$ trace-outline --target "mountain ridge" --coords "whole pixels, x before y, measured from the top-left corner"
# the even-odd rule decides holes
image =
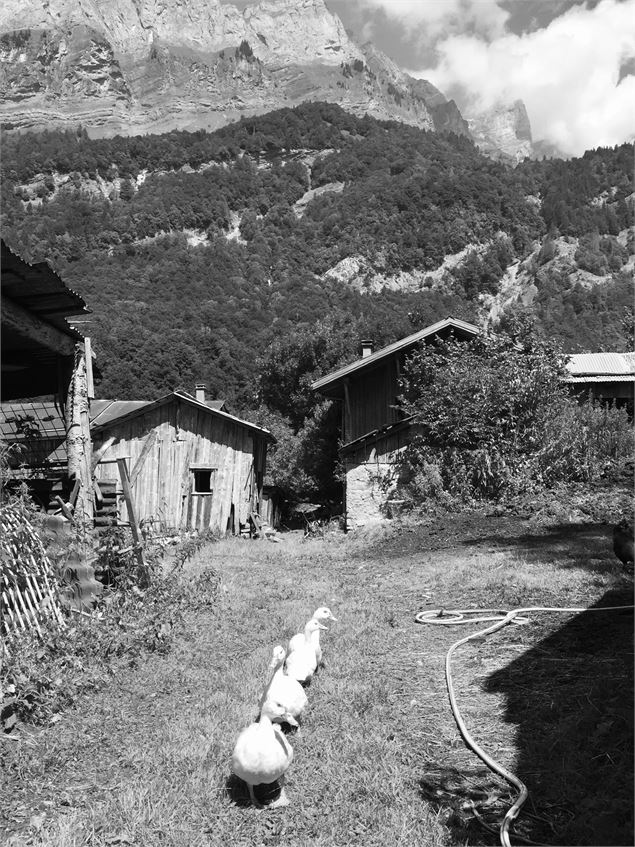
[[[308,100],[334,102],[356,115],[403,122],[424,129],[470,135],[468,125],[457,106],[426,80],[413,79],[369,42],[360,46],[348,35],[339,17],[328,10],[323,0],[263,0],[240,11],[235,6],[213,0],[27,0],[7,0],[0,10],[0,118],[5,128],[17,130],[85,126],[92,138],[165,132],[175,128],[212,131],[247,115],[261,114]],[[521,153],[513,148],[513,128],[506,133],[506,150],[498,150],[495,138],[485,142],[487,149],[517,162],[527,150],[523,139],[519,139]]]

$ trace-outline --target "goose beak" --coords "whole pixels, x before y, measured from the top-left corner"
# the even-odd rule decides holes
[[[329,616],[329,619],[335,622],[337,622],[337,620],[331,613]]]
[[[328,628],[325,626],[321,624],[318,624],[318,628],[322,630],[328,631]]]
[[[284,714],[283,718],[285,722],[294,727],[298,727],[299,725],[295,718],[288,712]]]

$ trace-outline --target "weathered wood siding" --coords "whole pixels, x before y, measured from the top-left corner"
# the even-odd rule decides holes
[[[105,455],[95,474],[98,481],[116,476],[112,460],[125,457],[132,475],[146,441],[154,432],[154,440],[132,485],[133,499],[138,520],[148,522],[154,520],[169,528],[182,529],[214,530],[220,533],[238,532],[240,523],[245,524],[252,508],[256,509],[261,491],[266,459],[266,442],[249,429],[230,420],[215,416],[185,403],[173,402],[119,423],[115,421],[96,438],[95,450],[109,437],[115,436],[116,440]],[[195,493],[194,488],[194,469],[211,468],[211,493]],[[129,520],[123,497],[118,497],[119,515],[122,520]]]
[[[361,374],[349,383],[343,409],[343,441],[349,442],[385,425],[397,422],[400,418],[398,412],[394,407],[400,392],[398,384],[399,374],[399,358],[395,356],[367,373]]]

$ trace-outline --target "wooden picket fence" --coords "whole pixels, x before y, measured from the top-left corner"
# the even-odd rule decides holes
[[[52,622],[61,628],[66,626],[58,599],[53,569],[39,536],[21,507],[9,504],[0,508],[0,631],[6,642],[17,632],[29,630],[42,634],[41,623]]]

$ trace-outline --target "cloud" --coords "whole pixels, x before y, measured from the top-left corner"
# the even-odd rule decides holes
[[[499,5],[499,0],[355,0],[358,8],[383,12],[388,18],[400,22],[409,37],[425,43],[432,42],[442,35],[469,31],[488,37],[493,37],[504,32],[509,13]]]
[[[523,34],[504,33],[489,39],[476,34],[451,34],[439,37],[436,44],[437,64],[409,72],[414,76],[428,79],[448,96],[454,96],[463,108],[468,104],[476,111],[522,99],[529,114],[534,138],[548,140],[568,154],[577,155],[592,147],[618,144],[635,136],[635,123],[632,116],[635,99],[635,78],[631,74],[620,79],[620,70],[635,54],[635,0],[604,0],[592,8],[585,5],[573,7],[542,29]]]

